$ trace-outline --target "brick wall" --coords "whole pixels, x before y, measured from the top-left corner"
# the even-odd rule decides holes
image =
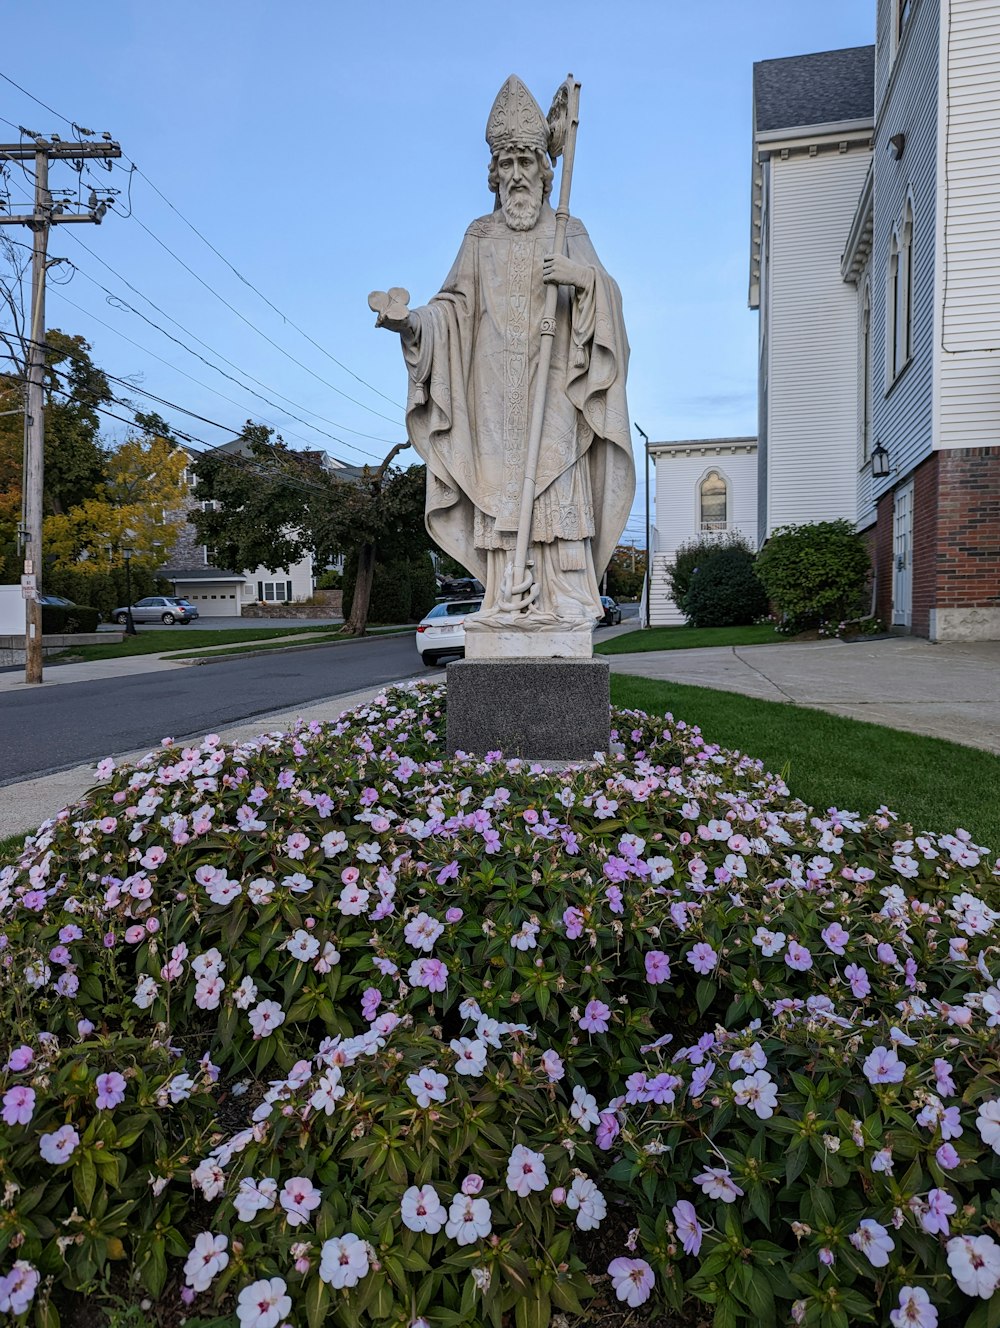
[[[914,510],[912,564],[912,631],[927,637],[931,608],[1000,607],[1000,447],[943,450],[932,454],[914,472]],[[865,534],[878,572],[877,613],[887,624],[892,621],[894,493],[888,492],[878,501],[876,526]]]
[[[937,608],[1000,607],[1000,448],[982,447],[939,452],[937,564]]]

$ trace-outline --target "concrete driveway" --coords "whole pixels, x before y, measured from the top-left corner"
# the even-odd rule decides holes
[[[984,749],[1000,754],[1000,642],[933,644],[917,637],[894,638],[847,643],[840,641],[650,652],[608,656],[614,672],[730,691],[754,697],[800,705]]]

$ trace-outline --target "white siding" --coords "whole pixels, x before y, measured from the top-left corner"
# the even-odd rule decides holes
[[[262,567],[244,573],[245,578],[252,588],[251,603],[256,597],[257,582],[281,582],[292,581],[292,601],[304,601],[312,596],[314,589],[313,560],[311,554],[288,567],[274,572]]]
[[[670,597],[666,574],[680,545],[698,536],[700,531],[699,486],[708,471],[715,470],[727,481],[729,529],[741,533],[754,548],[757,542],[757,471],[756,448],[754,444],[719,445],[706,441],[706,445],[653,454],[655,473],[656,551],[652,564],[650,606],[650,625],[655,626],[683,623],[684,618]]]
[[[937,424],[934,446],[943,449],[996,445],[1000,438],[1000,0],[942,0],[942,94],[939,113],[938,180],[940,249],[939,286],[940,329]]]
[[[767,534],[782,525],[847,517],[853,521],[856,514],[857,399],[857,295],[842,279],[839,265],[870,158],[868,150],[853,151],[791,156],[787,161],[772,156],[769,231],[768,295],[770,314],[768,331],[767,488]]]

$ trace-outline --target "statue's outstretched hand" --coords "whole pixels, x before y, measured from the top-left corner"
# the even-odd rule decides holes
[[[387,291],[372,291],[368,297],[369,307],[377,314],[376,327],[383,327],[393,332],[402,333],[411,330],[411,314],[408,308],[409,292],[403,288],[394,287]]]
[[[565,285],[580,289],[585,289],[593,285],[593,272],[591,268],[574,262],[564,255],[550,254],[543,258],[543,282],[547,284]]]

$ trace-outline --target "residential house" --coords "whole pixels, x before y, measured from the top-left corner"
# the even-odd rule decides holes
[[[681,545],[697,538],[717,538],[732,534],[742,535],[753,548],[757,543],[757,439],[750,437],[651,442],[648,451],[655,468],[655,523],[651,531],[651,564],[648,613],[650,626],[679,624],[685,619],[671,597],[667,571]]]
[[[192,601],[203,616],[241,616],[243,607],[257,602],[274,603],[305,601],[313,595],[319,572],[310,553],[290,567],[275,571],[262,567],[238,571],[213,565],[208,548],[198,542],[194,526],[186,523],[170,555],[169,563],[158,573],[171,583],[175,594],[182,595]],[[346,476],[359,471],[322,452],[309,453],[325,468],[336,470]],[[199,501],[194,487],[190,487],[183,509],[185,516],[192,510],[208,507],[211,500]],[[238,439],[215,450],[238,457],[246,452],[245,441]],[[197,454],[189,453],[193,461]]]
[[[1000,0],[877,0],[875,46],[765,62],[754,66],[754,196],[750,304],[760,310],[760,535],[763,542],[778,524],[848,516],[864,534],[873,557],[877,611],[887,622],[935,640],[1000,639],[1000,107]]]

